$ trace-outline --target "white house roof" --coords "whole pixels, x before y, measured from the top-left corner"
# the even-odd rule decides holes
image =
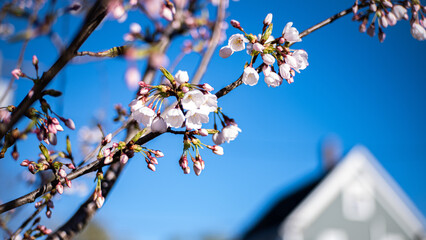
[[[322,213],[339,199],[343,214],[349,221],[361,222],[371,217],[376,208],[380,205],[380,209],[384,210],[405,236],[409,236],[410,239],[415,239],[422,235],[420,239],[424,239],[426,226],[425,221],[423,217],[400,188],[385,170],[381,166],[370,152],[364,146],[355,146],[347,155],[297,207],[286,219],[281,226],[279,230],[279,235],[286,240],[305,240],[304,233],[309,226],[319,219]],[[334,234],[329,234],[338,237],[333,239],[346,239],[338,236],[343,233],[329,229]],[[374,229],[384,228],[380,226],[374,226],[370,231],[370,236],[374,235]],[[406,239],[393,236],[388,234],[389,238],[380,238],[383,239]],[[318,239],[331,239],[330,237],[319,238]],[[324,236],[329,236],[327,232]],[[376,237],[369,237],[372,239]]]

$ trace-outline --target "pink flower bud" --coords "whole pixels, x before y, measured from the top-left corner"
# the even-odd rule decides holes
[[[183,87],[182,88],[182,92],[185,93],[189,92],[189,88],[185,86]]]
[[[67,168],[72,169],[72,170],[76,169],[75,166],[71,163],[67,164],[66,163]]]
[[[371,1],[370,4],[369,9],[371,10],[369,11],[376,12],[377,11],[377,7],[375,3],[373,2],[375,1]]]
[[[393,5],[390,1],[386,0],[383,0],[382,3],[386,8],[391,8]]]
[[[62,194],[64,189],[62,184],[61,183],[60,181],[56,186],[56,191],[60,194]]]
[[[33,174],[35,174],[35,168],[33,164],[29,164],[28,166],[28,170]]]
[[[264,48],[265,47],[261,44],[259,43],[255,43],[253,44],[253,48],[255,51],[262,52],[263,52]]]
[[[207,83],[205,83],[200,86],[205,90],[209,92],[214,90],[214,88],[210,85]]]
[[[154,172],[156,171],[156,168],[154,164],[150,163],[148,163],[147,167]]]
[[[155,157],[149,156],[150,162],[156,165],[158,165],[158,161]]]
[[[182,169],[184,169],[188,167],[188,163],[186,155],[184,155],[180,158],[179,162],[179,166],[180,165]]]
[[[232,27],[240,29],[241,27],[239,22],[235,20],[231,20],[230,22],[231,26],[234,26]]]
[[[51,145],[56,145],[57,143],[57,138],[56,134],[52,133],[48,133],[48,143],[53,144]]]
[[[122,154],[120,157],[120,160],[121,164],[124,164],[122,165],[126,164],[129,158],[128,157],[126,154]]]
[[[193,165],[194,172],[198,177],[201,173],[202,169],[201,163],[199,161],[195,161]]]
[[[183,169],[184,173],[185,174],[189,174],[190,172],[190,167],[187,166],[187,167]]]
[[[52,230],[50,229],[45,229],[43,232],[44,235],[48,235],[52,233]]]
[[[72,119],[65,119],[64,123],[69,129],[73,130],[75,129],[75,125]]]
[[[68,187],[71,188],[72,186],[71,180],[70,180],[67,178],[65,178],[65,181],[67,182],[65,182]]]
[[[359,32],[363,33],[366,32],[367,28],[366,27],[366,22],[364,22],[360,24],[359,28]]]
[[[104,163],[106,165],[107,165],[113,162],[113,160],[112,156],[107,156],[106,158],[105,156]]]
[[[104,144],[102,145],[106,145],[106,144],[111,142],[112,138],[112,134],[110,132],[103,140]]]
[[[352,6],[352,10],[355,15],[358,11],[358,4],[356,3]]]
[[[264,20],[264,22],[263,20],[264,25],[270,25],[272,21],[273,15],[270,13],[268,14],[267,15]]]
[[[154,150],[156,151],[152,151],[155,155],[158,159],[159,158],[164,157],[164,153],[159,150]]]
[[[36,55],[33,55],[32,60],[32,64],[35,66],[37,66],[39,61]]]
[[[39,208],[42,204],[42,201],[39,201],[35,203],[35,208]]]
[[[17,79],[19,79],[19,77],[24,77],[24,75],[21,70],[22,69],[16,69],[12,70],[11,74]]]
[[[111,148],[107,148],[103,150],[103,154],[105,157],[110,155],[111,153]]]
[[[50,218],[52,214],[51,210],[47,210],[46,212],[46,216],[49,218]]]
[[[214,153],[218,155],[223,155],[224,153],[223,148],[221,146],[215,145],[212,147],[213,154]]]
[[[382,15],[379,19],[379,23],[382,27],[387,28],[388,24],[388,23],[387,19],[385,15]]]
[[[103,206],[105,199],[103,196],[98,196],[96,199],[95,203],[96,203],[97,208],[101,208]]]
[[[25,167],[29,165],[30,161],[26,159],[22,161],[20,165]]]
[[[168,21],[172,21],[173,19],[173,14],[171,9],[167,7],[163,7],[161,12],[161,16]]]
[[[368,27],[367,32],[367,34],[372,37],[375,35],[375,26],[374,22]]]
[[[396,14],[394,14],[391,12],[389,12],[386,16],[388,22],[390,26],[392,26],[396,25],[397,21],[397,19],[395,15]]]
[[[208,136],[208,131],[205,129],[199,129],[198,132],[199,135],[204,136]]]
[[[64,169],[62,168],[60,169],[59,169],[58,173],[60,177],[65,178],[67,175]]]

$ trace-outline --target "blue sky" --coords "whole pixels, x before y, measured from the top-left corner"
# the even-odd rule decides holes
[[[111,196],[94,220],[104,225],[112,236],[129,239],[170,239],[175,236],[191,236],[196,239],[205,234],[214,233],[228,237],[240,234],[278,197],[322,172],[319,151],[322,140],[329,135],[338,136],[345,153],[358,143],[366,146],[407,194],[422,213],[426,215],[426,193],[423,185],[426,181],[426,150],[425,145],[426,123],[425,43],[414,40],[409,31],[409,23],[404,21],[386,29],[387,38],[384,43],[358,32],[358,25],[348,16],[306,37],[291,48],[307,50],[310,66],[296,75],[294,84],[284,84],[277,88],[268,88],[262,78],[255,87],[241,86],[218,102],[225,113],[235,119],[242,132],[235,141],[224,145],[225,154],[217,157],[208,151],[202,152],[207,167],[200,176],[184,175],[177,163],[182,150],[181,136],[163,135],[148,144],[150,148],[162,150],[166,156],[160,160],[155,173],[148,170],[142,158],[133,158],[126,168]],[[124,72],[129,64],[123,59],[110,59],[103,61],[91,61],[85,64],[73,64],[67,67],[51,86],[64,90],[64,97],[50,104],[66,117],[74,118],[77,127],[92,124],[95,113],[101,111],[106,112],[105,127],[112,132],[113,104],[120,103],[127,105],[135,94],[124,86]],[[253,0],[230,2],[228,22],[232,19],[238,20],[247,32],[256,34],[261,31],[263,18],[270,12],[274,15],[274,35],[279,35],[287,22],[292,21],[299,32],[352,5],[353,1],[269,1],[265,5]],[[241,74],[244,64],[250,58],[243,52],[239,52],[226,59],[221,59],[216,52],[202,81],[209,83],[217,90],[232,82]],[[122,36],[128,29],[130,22],[139,21],[137,14],[130,14],[128,21],[122,24],[108,20],[86,41],[81,50],[99,51],[123,44]],[[1,181],[7,184],[0,200],[6,201],[26,193],[34,188],[26,186],[11,187],[23,169],[9,157],[1,161]],[[55,61],[55,51],[44,37],[29,44],[25,57],[28,67],[32,55],[38,54],[43,71]],[[54,228],[73,212],[86,198],[65,196],[56,205],[52,219],[43,221]],[[3,40],[0,44],[4,60],[15,60],[19,53],[19,44],[7,45]],[[194,73],[194,63],[199,57],[192,53],[176,68]],[[21,100],[31,86],[28,81],[19,80],[15,101]],[[77,27],[78,18],[69,18],[68,23],[58,22],[55,26],[62,34],[66,25],[72,33]],[[30,150],[38,148],[29,144],[20,144],[23,158],[33,158]],[[181,45],[175,44],[170,47],[169,56],[171,60],[177,55]],[[74,144],[77,150],[77,133],[68,131]],[[234,28],[228,28],[227,35],[238,33]],[[4,67],[2,75],[8,78],[8,68]],[[86,178],[85,182],[91,184],[93,178]],[[143,61],[137,64],[142,69]]]

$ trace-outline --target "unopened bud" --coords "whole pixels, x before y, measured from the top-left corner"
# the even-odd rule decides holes
[[[201,89],[202,88],[207,91],[209,92],[214,90],[214,88],[210,85],[207,83],[205,83],[201,85]]]
[[[231,20],[230,22],[231,26],[233,26],[235,28],[240,29],[241,27],[239,22],[235,20]]]
[[[126,164],[129,158],[128,157],[126,154],[122,154],[120,157],[120,160],[121,164],[124,164],[122,165]]]
[[[201,166],[200,162],[196,161],[193,165],[194,173],[198,176],[200,175],[202,170],[202,166]]]
[[[264,25],[270,25],[272,21],[273,15],[270,13],[268,14],[267,15],[264,20],[264,22],[263,20]]]
[[[35,203],[35,208],[39,208],[42,204],[42,201],[39,201]]]
[[[183,169],[184,173],[185,174],[189,174],[190,172],[190,168],[188,165],[187,167]]]
[[[105,145],[111,142],[112,138],[112,134],[110,133],[103,139],[102,144],[103,145]]]
[[[65,178],[67,175],[64,169],[62,168],[60,169],[59,169],[58,173],[60,177]]]
[[[33,55],[32,59],[32,63],[37,70],[38,70],[38,65],[39,61],[36,55]]]
[[[72,170],[76,169],[74,165],[71,163],[67,164],[66,163],[67,168],[71,169]]]
[[[223,155],[224,153],[223,148],[221,146],[215,145],[212,147],[213,154],[214,153],[218,155]]]
[[[154,164],[150,163],[148,163],[147,167],[151,170],[155,172],[156,170],[156,168]]]
[[[101,208],[103,206],[105,199],[103,196],[98,196],[96,199],[95,203],[96,203],[97,208]]]
[[[358,11],[358,4],[356,3],[352,6],[352,10],[355,15]]]
[[[69,129],[74,130],[75,128],[75,124],[72,119],[65,119],[64,124],[65,122],[65,124]]]
[[[65,182],[68,187],[71,188],[72,187],[72,183],[71,180],[70,180],[67,178],[65,178]]]
[[[159,158],[164,157],[164,153],[159,150],[154,150],[156,151],[152,151],[155,155],[158,159]]]
[[[206,129],[199,129],[198,132],[199,135],[204,136],[208,136],[209,133],[208,132]]]
[[[56,186],[56,189],[59,194],[62,194],[64,189],[62,184],[61,183],[60,181]]]
[[[105,157],[104,162],[105,165],[107,165],[113,162],[113,157],[109,155],[110,156]]]
[[[52,214],[51,210],[47,210],[46,212],[46,216],[49,218],[50,218]]]

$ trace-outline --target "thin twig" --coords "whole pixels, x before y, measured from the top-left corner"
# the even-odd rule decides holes
[[[226,9],[226,5],[227,5],[225,0],[221,0],[218,7],[217,11],[217,15],[213,31],[212,36],[210,40],[209,45],[207,49],[202,58],[202,59],[194,76],[191,83],[194,84],[198,84],[205,73],[207,69],[207,67],[216,48],[220,39],[221,34],[222,30],[222,23],[225,17]]]

